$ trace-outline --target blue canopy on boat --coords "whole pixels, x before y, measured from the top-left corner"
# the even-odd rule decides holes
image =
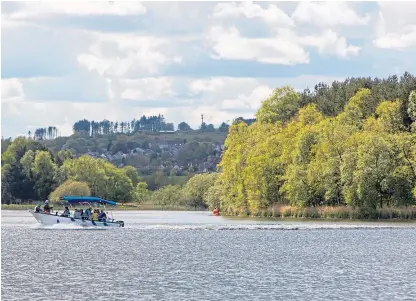
[[[84,202],[93,203],[98,203],[112,205],[114,206],[118,204],[117,203],[113,201],[105,200],[101,198],[97,197],[76,196],[75,196],[64,196],[64,197],[60,199],[64,200],[69,202],[67,203],[80,203]]]

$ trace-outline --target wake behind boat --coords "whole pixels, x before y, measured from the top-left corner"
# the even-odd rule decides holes
[[[66,202],[69,206],[65,206],[65,211],[61,214],[57,212],[51,213],[52,207],[49,207],[48,201],[45,202],[44,210],[41,210],[39,205],[34,210],[30,209],[29,211],[35,218],[38,222],[44,225],[67,224],[72,224],[87,227],[124,227],[124,221],[119,221],[109,217],[105,212],[105,205],[117,206],[116,202],[103,199],[96,197],[68,196],[64,196],[61,200]],[[85,211],[81,209],[74,209],[72,216],[69,207],[74,204],[86,205],[90,206]],[[91,210],[94,205],[101,208],[101,213],[96,212],[92,213]]]

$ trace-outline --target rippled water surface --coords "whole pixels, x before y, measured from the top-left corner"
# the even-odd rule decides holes
[[[416,223],[329,222],[245,220],[211,216],[209,212],[157,212],[153,211],[135,212],[115,212],[114,217],[125,221],[126,228],[96,230],[68,227],[40,227],[30,213],[23,211],[2,211],[1,252],[1,278],[2,300],[306,300],[416,300]]]

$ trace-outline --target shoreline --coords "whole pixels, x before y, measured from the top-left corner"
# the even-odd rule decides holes
[[[373,217],[363,218],[359,216],[353,216],[358,211],[349,209],[351,215],[347,216],[345,214],[326,214],[322,212],[318,214],[306,214],[312,210],[316,211],[316,208],[303,208],[303,209],[285,206],[285,207],[274,208],[253,214],[230,212],[222,211],[220,216],[227,218],[263,220],[276,221],[281,220],[306,221],[349,222],[359,221],[362,222],[378,222],[382,221],[387,222],[416,222],[416,208],[388,208],[382,209],[384,213],[388,210],[387,214],[382,214],[379,209],[376,212],[378,217]],[[117,206],[117,208],[113,208],[113,211],[169,211],[212,212],[209,210],[198,208],[193,208],[177,206],[169,206],[163,207],[150,204],[143,204],[141,205],[132,206],[127,205],[123,206]],[[10,211],[22,211],[32,209],[34,205],[28,204],[21,205],[17,204],[8,205],[3,203],[1,206],[1,210]],[[335,212],[341,208],[333,207],[330,209]],[[291,214],[285,214],[289,208],[291,210]],[[402,210],[406,210],[411,211],[403,214]],[[325,211],[326,207],[322,207],[320,211]]]
[[[115,208],[111,208],[114,211],[206,211],[206,210],[191,208],[177,206],[167,206],[165,207],[145,204],[144,205],[130,206],[125,206],[119,205]],[[15,204],[9,205],[5,204],[1,204],[1,210],[9,210],[22,211],[32,209],[36,206],[33,204],[29,204],[21,205]],[[60,205],[58,211],[63,209]],[[110,209],[108,206],[107,209]],[[55,207],[58,208],[58,206]]]

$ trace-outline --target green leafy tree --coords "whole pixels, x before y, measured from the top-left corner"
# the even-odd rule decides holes
[[[89,196],[91,195],[91,191],[87,183],[83,182],[76,181],[70,180],[68,180],[59,186],[50,194],[49,199],[53,201],[59,201],[61,197],[68,196]]]
[[[136,186],[139,181],[140,178],[136,168],[135,168],[132,166],[124,166],[123,169],[128,177],[129,177],[131,181],[133,186]]]
[[[199,174],[195,175],[189,179],[183,188],[183,192],[186,200],[187,205],[194,207],[206,207],[204,196],[207,191],[209,187],[213,186],[216,180],[218,175],[213,173],[214,174]]]
[[[150,196],[150,192],[148,189],[147,183],[145,182],[138,182],[136,186],[134,194],[134,198],[135,202],[140,203],[142,203],[148,200]]]
[[[286,122],[295,115],[299,108],[299,102],[300,98],[298,93],[291,87],[286,86],[279,88],[275,89],[270,97],[263,101],[261,106],[256,115],[256,120],[262,123],[267,123]]]
[[[178,124],[178,130],[181,131],[187,131],[191,130],[191,127],[186,122],[182,122]]]
[[[36,154],[33,165],[32,170],[35,182],[35,188],[39,197],[42,199],[46,199],[56,184],[54,180],[54,175],[57,168],[56,164],[52,160],[50,153],[46,151],[38,151]]]
[[[411,128],[413,132],[416,132],[416,91],[412,91],[409,96],[407,112],[412,122],[411,124]]]
[[[183,200],[182,199],[182,190],[180,186],[172,185],[168,185],[159,189],[152,194],[152,202],[157,205],[164,207],[170,206],[172,207],[176,207],[182,205]]]

